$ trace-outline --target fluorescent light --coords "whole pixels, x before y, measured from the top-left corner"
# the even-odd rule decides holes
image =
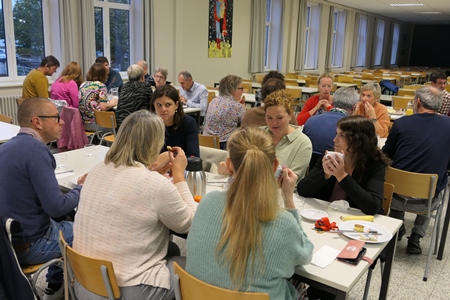
[[[421,3],[399,3],[397,4],[390,4],[390,6],[399,7],[404,7],[419,6],[423,6],[423,4]]]
[[[419,14],[442,14],[442,12],[416,12]]]

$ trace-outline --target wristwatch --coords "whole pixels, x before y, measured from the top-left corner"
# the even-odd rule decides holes
[[[377,122],[379,120],[376,118],[372,118],[374,119],[371,119],[373,123]]]

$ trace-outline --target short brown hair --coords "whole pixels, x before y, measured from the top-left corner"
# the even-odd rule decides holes
[[[108,76],[106,67],[101,63],[96,62],[96,63],[93,64],[89,70],[86,76],[86,80],[89,81],[99,81],[103,83],[105,83],[107,79],[107,75]]]

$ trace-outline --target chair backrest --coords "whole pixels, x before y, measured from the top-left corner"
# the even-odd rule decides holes
[[[286,90],[294,99],[301,99],[302,95],[302,90],[300,89],[294,89],[287,87]]]
[[[218,172],[218,167],[220,163],[220,162],[225,161],[228,155],[227,151],[219,149],[209,147],[199,146],[200,154],[200,158],[202,159],[203,165],[203,169],[205,172],[209,172],[217,174]]]
[[[208,107],[210,103],[216,96],[216,93],[214,92],[209,91],[208,94]]]
[[[0,114],[0,122],[2,122],[12,124],[12,118],[6,115]]]
[[[339,76],[337,79],[338,82],[343,83],[353,83],[353,77],[347,76]]]
[[[361,77],[362,79],[366,79],[373,80],[374,78],[374,74],[370,73],[363,73]]]
[[[392,200],[394,189],[394,185],[390,183],[386,183],[385,181],[384,186],[384,197],[382,205],[384,213],[385,216],[389,215],[390,207]]]
[[[430,201],[434,198],[438,178],[438,174],[433,174],[417,173],[400,170],[392,167],[388,167],[385,177],[385,182],[393,184],[395,193],[401,195],[408,197],[427,199]],[[427,214],[430,215],[431,201],[429,206],[428,204],[428,210]]]
[[[310,87],[314,85],[317,86],[317,80],[313,79],[306,79],[305,82],[305,86]]]
[[[114,136],[115,134],[115,130],[117,126],[116,122],[115,113],[110,111],[99,111],[95,110],[94,113],[94,117],[96,125],[106,128],[109,128],[114,129]]]
[[[401,109],[405,109],[407,108],[407,104],[413,99],[411,98],[405,97],[401,97],[393,96],[392,99],[392,105],[395,110]]]
[[[269,300],[270,298],[269,294],[265,293],[252,293],[229,290],[211,285],[200,280],[192,276],[183,269],[174,261],[174,271],[179,277],[179,292],[183,300],[213,299],[216,300]]]
[[[86,289],[91,292],[104,297],[108,297],[110,299],[120,299],[120,292],[112,263],[109,261],[86,256],[76,251],[66,243],[61,230],[59,234],[61,244],[63,245],[67,261],[77,281]]]
[[[207,147],[220,149],[220,140],[218,136],[211,136],[199,134],[198,136],[199,138],[199,145],[202,146]]]
[[[262,83],[263,80],[266,74],[265,73],[261,73],[259,74],[255,74],[255,81],[258,83]]]
[[[18,106],[20,106],[25,99],[21,98],[16,98],[17,107]]]
[[[252,84],[248,82],[244,82],[242,83],[244,90],[244,92],[252,94],[250,93],[253,93]]]
[[[415,94],[415,90],[413,89],[399,89],[397,95],[399,96],[403,96],[407,95],[414,96]]]
[[[297,80],[296,76],[295,78],[285,78],[284,81],[286,86],[298,86]]]

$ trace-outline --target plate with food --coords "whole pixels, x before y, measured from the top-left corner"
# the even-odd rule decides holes
[[[351,239],[366,241],[364,242],[368,243],[382,243],[390,241],[392,237],[392,235],[388,229],[381,225],[376,223],[358,220],[352,220],[344,222],[339,225],[339,230],[346,231],[341,233]]]
[[[316,209],[303,209],[305,210],[301,210],[300,214],[303,219],[314,222],[324,217],[328,217],[328,214],[324,211]]]

